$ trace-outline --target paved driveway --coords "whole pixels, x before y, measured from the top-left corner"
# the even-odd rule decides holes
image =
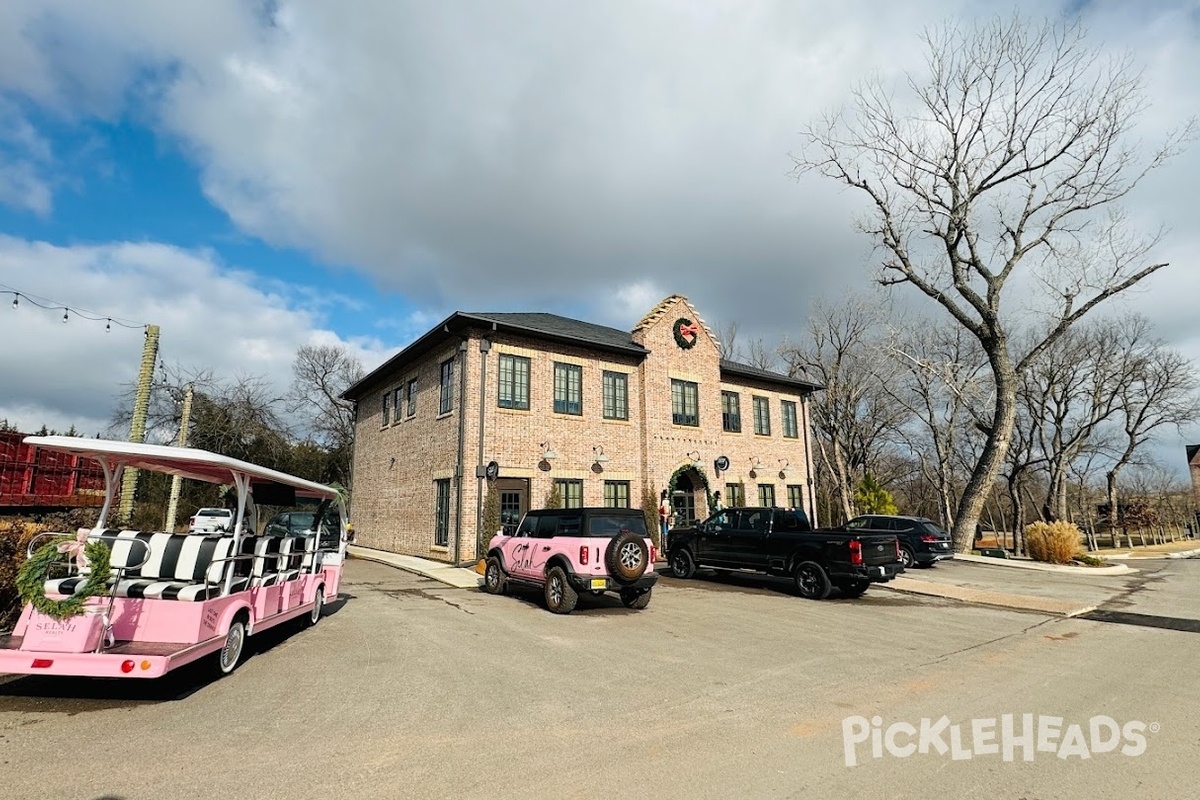
[[[663,580],[646,612],[627,611],[614,599],[586,600],[566,618],[545,612],[536,594],[502,598],[447,587],[379,564],[351,561],[344,588],[350,598],[313,629],[268,637],[234,676],[207,684],[194,669],[158,683],[24,679],[0,685],[0,754],[5,798],[241,798],[676,797],[1191,797],[1197,721],[1178,693],[1192,694],[1190,662],[1197,641],[1188,633],[981,608],[873,589],[860,601],[807,602],[791,595],[784,583],[738,577],[698,581]],[[880,717],[881,725],[947,716],[970,731],[971,719],[1029,712],[1081,723],[1098,714],[1159,725],[1140,757],[1103,753],[1086,760],[1039,752],[1034,763],[1005,763],[998,754],[957,760],[932,753],[872,758],[869,741],[853,750],[859,765],[847,768],[842,725],[848,716]],[[1197,581],[1196,562],[1177,562],[1160,584]]]

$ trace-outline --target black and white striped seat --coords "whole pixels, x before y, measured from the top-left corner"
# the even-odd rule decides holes
[[[195,601],[211,599],[221,594],[227,571],[232,568],[230,561],[221,561],[232,554],[234,537],[126,531],[105,531],[100,538],[111,545],[110,563],[118,577],[114,593],[117,597]],[[46,593],[68,594],[77,590],[87,578],[82,575],[45,582]],[[135,567],[145,556],[144,549],[130,543],[131,538],[142,541],[149,545],[149,556],[144,564]],[[234,582],[234,592],[245,588],[246,579],[241,577]]]

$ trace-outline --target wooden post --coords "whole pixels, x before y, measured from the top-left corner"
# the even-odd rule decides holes
[[[182,406],[180,427],[176,442],[177,446],[182,447],[186,446],[194,388],[194,384],[189,383],[185,389],[184,397]],[[174,532],[179,498],[181,490],[181,478],[178,474],[172,478],[172,485],[164,530],[168,532]]]
[[[133,414],[131,423],[130,442],[137,443],[144,442],[145,430],[155,363],[157,358],[160,328],[156,325],[147,325],[142,359],[137,381]],[[124,469],[120,504],[118,514],[122,523],[128,523],[132,516],[138,479],[137,469]]]

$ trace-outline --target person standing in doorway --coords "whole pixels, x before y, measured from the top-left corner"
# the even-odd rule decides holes
[[[668,490],[662,490],[660,498],[660,505],[658,510],[660,526],[660,542],[661,548],[665,553],[667,546],[672,510],[669,501],[669,495]]]
[[[718,512],[724,509],[720,491],[715,491],[713,494],[713,511]]]

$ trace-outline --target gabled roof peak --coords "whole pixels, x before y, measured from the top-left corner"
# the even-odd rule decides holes
[[[674,305],[681,302],[685,305],[694,321],[702,326],[714,343],[719,344],[718,339],[700,316],[695,308],[685,296],[677,294],[672,294],[661,301],[648,313],[641,320],[634,328],[634,332],[651,327],[660,321]]]

